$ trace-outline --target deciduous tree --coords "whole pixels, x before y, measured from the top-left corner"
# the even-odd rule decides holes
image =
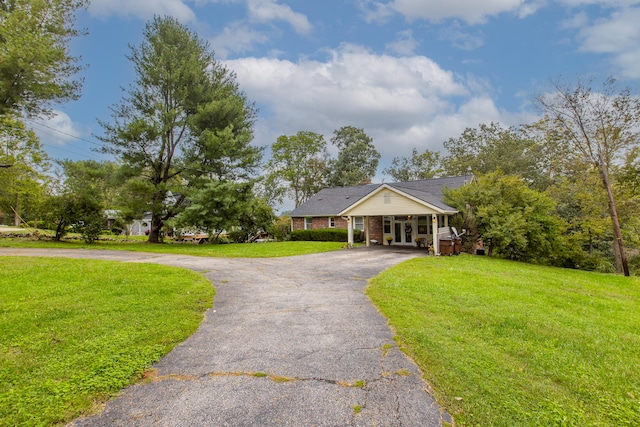
[[[320,190],[326,186],[326,181],[325,177],[328,157],[327,145],[322,135],[307,131],[301,131],[294,135],[289,136],[281,135],[271,147],[272,157],[267,164],[267,175],[265,183],[265,187],[268,199],[281,204],[286,196],[292,198],[296,207],[303,203]]]
[[[392,177],[395,181],[400,182],[429,179],[439,176],[443,171],[441,164],[440,153],[429,150],[419,154],[416,148],[413,148],[411,157],[394,157],[392,161],[391,166],[383,170],[384,173]]]
[[[81,81],[72,77],[80,70],[77,59],[69,54],[68,45],[71,39],[79,34],[74,27],[74,12],[87,4],[87,0],[5,0],[0,3],[0,116],[12,111],[16,114],[26,114],[32,116],[50,112],[51,103],[73,99],[79,96]]]
[[[14,216],[14,225],[20,225],[19,215],[25,220],[34,219],[35,210],[45,192],[47,180],[46,172],[49,167],[49,160],[34,132],[26,128],[23,123],[12,113],[0,115],[0,165],[5,165],[0,170],[0,211]]]
[[[629,272],[617,209],[617,205],[611,175],[612,169],[616,161],[639,144],[640,114],[640,100],[636,97],[632,96],[628,88],[619,89],[614,79],[609,78],[599,91],[592,90],[592,80],[579,79],[575,84],[568,84],[557,80],[552,82],[553,92],[541,95],[536,98],[537,104],[547,117],[545,122],[548,131],[558,135],[557,141],[565,146],[574,159],[587,163],[599,172],[602,186],[607,192],[609,210],[614,234],[617,271],[628,276]]]
[[[543,172],[542,147],[536,140],[514,128],[504,128],[499,123],[493,123],[487,124],[482,124],[477,128],[466,128],[460,137],[450,139],[444,142],[444,147],[448,150],[448,154],[441,163],[448,175],[462,175],[470,172],[481,175],[500,170],[506,175],[519,175],[526,179],[534,188],[543,189],[548,183],[547,175]]]
[[[496,254],[517,259],[539,261],[548,259],[552,254],[555,243],[562,232],[562,224],[554,214],[554,201],[544,194],[528,187],[521,177],[513,175],[507,176],[498,171],[481,176],[473,183],[454,190],[445,190],[445,201],[456,208],[464,215],[472,219],[480,236],[488,247],[488,255]]]
[[[368,182],[375,176],[380,158],[380,154],[376,149],[372,142],[373,140],[365,133],[363,129],[350,126],[345,126],[335,131],[331,141],[339,150],[337,158],[329,162],[328,184],[331,186],[347,186],[358,185],[364,182]]]

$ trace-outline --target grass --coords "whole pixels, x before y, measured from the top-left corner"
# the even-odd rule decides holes
[[[461,256],[418,258],[392,268],[373,280],[367,292],[396,330],[398,343],[418,363],[440,402],[454,417],[458,426],[640,426],[640,279],[537,266],[482,257]]]
[[[209,280],[191,271],[165,266],[81,260],[13,257],[0,257],[3,273],[0,277],[0,425],[43,426],[65,423],[82,414],[90,413],[125,386],[139,379],[150,366],[195,331],[202,320],[204,311],[211,306],[214,292]]]
[[[0,238],[0,247],[64,249],[122,250],[140,252],[163,253],[209,257],[233,257],[250,258],[279,257],[317,253],[338,250],[344,248],[346,244],[339,242],[307,242],[299,241],[258,243],[248,244],[176,244],[170,243],[150,244],[138,239],[117,239],[106,241],[99,241],[93,244],[87,244],[80,240],[65,240],[58,242],[47,240],[39,240],[20,238]]]

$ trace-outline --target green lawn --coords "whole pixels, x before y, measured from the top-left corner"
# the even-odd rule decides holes
[[[100,404],[142,375],[152,364],[195,331],[203,318],[203,313],[211,306],[214,290],[209,281],[197,273],[184,269],[155,265],[64,259],[1,257],[2,273],[0,280],[0,426],[44,426],[67,422],[82,414],[96,410]]]
[[[398,342],[421,368],[437,399],[454,417],[458,426],[640,426],[640,279],[537,266],[482,257],[460,256],[456,257],[430,257],[411,260],[387,271],[373,281],[367,292],[396,330]]]
[[[37,248],[45,248],[122,250],[144,252],[164,253],[210,257],[245,257],[249,258],[278,257],[308,254],[338,250],[345,247],[347,243],[335,242],[308,242],[298,241],[243,244],[180,244],[170,243],[150,244],[140,239],[101,241],[89,245],[80,240],[65,240],[58,242],[47,240],[36,240],[21,238],[0,238],[0,247]]]

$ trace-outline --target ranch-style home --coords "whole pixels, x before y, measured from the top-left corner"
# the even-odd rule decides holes
[[[472,181],[472,175],[449,177],[394,183],[370,184],[348,187],[325,188],[295,209],[290,214],[293,230],[332,228],[348,229],[349,245],[353,244],[353,230],[357,229],[364,233],[366,244],[415,245],[419,243],[432,246],[435,252],[439,254],[439,231],[448,230],[449,224],[449,217],[458,213],[456,209],[443,202],[442,188],[456,189]]]

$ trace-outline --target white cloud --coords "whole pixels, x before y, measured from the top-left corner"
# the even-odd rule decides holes
[[[455,22],[445,27],[440,31],[439,38],[450,42],[452,46],[460,49],[469,51],[474,50],[480,47],[484,44],[484,37],[482,33],[472,34],[462,31],[458,22]]]
[[[227,58],[230,53],[244,53],[252,50],[256,44],[262,44],[268,42],[268,37],[264,34],[254,30],[243,23],[236,22],[231,24],[224,28],[223,32],[210,40],[210,43],[216,54],[217,58]]]
[[[604,7],[616,8],[625,7],[636,5],[640,3],[640,1],[636,0],[556,0],[560,3],[572,7],[592,5],[596,5]]]
[[[400,13],[408,20],[423,19],[433,22],[437,22],[451,18],[460,19],[470,24],[484,23],[488,17],[507,12],[517,12],[522,18],[536,11],[542,3],[538,0],[526,2],[522,0],[396,0],[385,3],[379,2],[375,4],[374,9],[367,14],[366,19],[370,21],[387,19],[394,12]]]
[[[276,20],[285,21],[293,28],[295,32],[302,35],[306,35],[310,34],[313,28],[305,15],[294,11],[287,5],[278,4],[276,0],[248,0],[249,18],[255,22],[270,22]]]
[[[629,9],[622,9],[614,12],[606,19],[597,21],[590,26],[582,28],[578,33],[581,40],[581,50],[586,52],[610,54],[614,56],[612,61],[619,67],[624,75],[633,78],[640,78],[640,27],[638,23],[640,19],[640,8],[633,8]]]
[[[121,17],[134,16],[147,21],[155,15],[163,16],[167,15],[175,18],[182,22],[192,22],[196,20],[195,14],[191,8],[185,4],[184,0],[92,0],[89,5],[88,10],[92,16],[105,17],[116,15]]]
[[[405,56],[413,55],[415,51],[419,46],[419,42],[414,39],[412,30],[408,29],[399,33],[397,39],[393,42],[387,44],[386,47],[390,51],[400,55]]]
[[[410,155],[411,148],[441,150],[443,141],[452,136],[458,136],[464,128],[500,119],[502,115],[487,95],[473,92],[482,86],[474,82],[462,81],[430,59],[423,56],[398,57],[387,55],[376,55],[359,46],[345,45],[331,52],[325,61],[301,60],[297,62],[271,58],[246,58],[226,61],[227,65],[236,72],[241,89],[261,107],[261,118],[256,127],[256,144],[271,145],[279,135],[306,130],[323,134],[328,140],[334,130],[346,125],[361,127],[374,139],[374,143],[382,155],[380,170],[395,156]]]
[[[573,29],[580,29],[586,27],[589,22],[589,18],[585,11],[580,11],[569,19],[565,20],[560,23],[560,28],[569,30]]]
[[[34,130],[42,142],[53,145],[61,146],[76,142],[82,137],[82,133],[77,126],[67,114],[61,111],[54,110],[52,117],[41,117],[34,121],[35,125]]]

